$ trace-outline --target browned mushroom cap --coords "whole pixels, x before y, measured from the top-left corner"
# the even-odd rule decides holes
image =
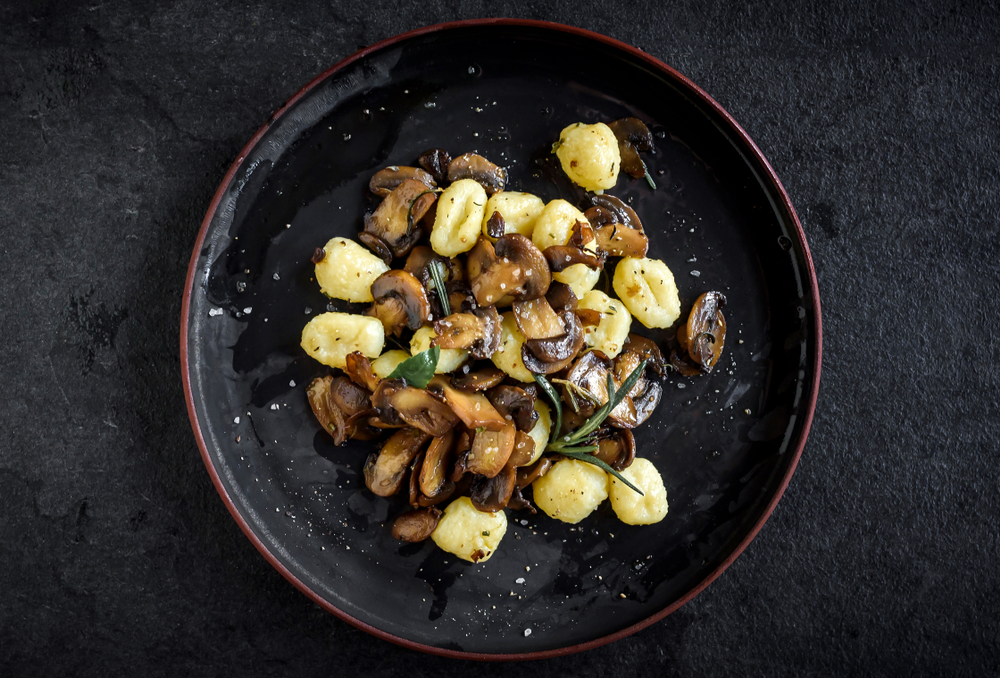
[[[408,496],[410,505],[417,509],[420,506],[419,501],[421,494],[419,486],[419,476],[423,463],[425,452],[421,450],[410,464],[409,483],[409,487]]]
[[[418,245],[412,249],[407,258],[403,269],[426,285],[430,278],[428,267],[431,262],[437,261],[444,265],[443,278],[445,282],[463,279],[464,273],[460,264],[457,260],[439,255],[426,245]]]
[[[525,466],[529,464],[534,456],[535,446],[535,440],[527,433],[518,429],[516,435],[514,448],[507,464],[516,468]]]
[[[596,403],[604,404],[608,402],[607,380],[613,369],[613,363],[601,351],[589,351],[581,356],[572,367],[567,375],[566,379],[580,389],[587,392]],[[630,396],[626,395],[615,409],[611,411],[609,418],[614,425],[626,428],[633,428],[636,424],[635,406]],[[619,386],[619,382],[615,381],[615,387]]]
[[[418,164],[425,170],[431,174],[438,183],[444,183],[447,179],[448,167],[452,160],[448,152],[439,148],[434,148],[422,153],[418,160]]]
[[[407,385],[402,379],[382,379],[369,400],[377,416],[372,424],[379,427],[394,427],[405,426],[405,422],[400,418],[398,413],[393,408],[391,403],[394,395]]]
[[[551,274],[543,254],[527,237],[513,232],[500,236],[495,245],[481,237],[467,258],[467,270],[473,293],[479,306],[491,306],[507,296],[515,300],[526,300],[541,297],[546,293],[551,282]]]
[[[512,307],[516,323],[526,339],[544,339],[559,336],[567,331],[563,320],[552,308],[545,296],[530,300],[515,302]]]
[[[370,408],[370,400],[371,392],[357,385],[344,376],[337,376],[330,382],[328,398],[345,416],[349,417]]]
[[[356,351],[346,355],[346,363],[345,372],[352,381],[359,386],[373,393],[378,386],[380,380],[374,373],[369,360],[363,353]],[[366,407],[370,404],[366,402]]]
[[[493,431],[502,430],[508,423],[482,393],[465,391],[454,388],[445,378],[437,377],[432,382],[430,387],[436,390],[440,390],[441,396],[458,418],[471,430],[483,428]]]
[[[471,313],[454,313],[433,323],[434,331],[436,335],[431,341],[431,345],[446,349],[468,349],[484,338],[484,327],[482,321],[475,315]]]
[[[344,413],[329,398],[330,387],[334,379],[331,375],[326,377],[314,379],[307,388],[307,398],[314,415],[323,428],[332,436],[336,445],[342,445],[347,440],[347,419]]]
[[[634,437],[630,430],[608,427],[604,427],[597,432],[599,449],[593,455],[603,461],[617,471],[621,471],[630,466],[636,457],[636,446]]]
[[[570,238],[566,244],[570,246],[582,248],[591,242],[595,240],[595,232],[589,221],[576,220],[572,229]]]
[[[548,338],[533,338],[525,340],[524,347],[538,359],[548,363],[564,363],[574,358],[579,352],[583,344],[583,327],[575,313],[571,311],[564,311],[560,314],[565,330],[562,334]],[[554,369],[549,368],[548,374],[563,368]]]
[[[502,333],[501,329],[502,319],[495,306],[477,307],[472,313],[479,318],[483,325],[483,338],[475,343],[470,350],[474,358],[490,358],[499,350],[502,338]]]
[[[365,314],[380,319],[387,335],[398,336],[404,328],[412,330],[419,329],[431,315],[430,306],[424,288],[414,276],[402,270],[391,270],[382,274],[372,283],[371,292],[375,303]]]
[[[493,387],[501,383],[505,377],[505,373],[497,367],[487,367],[482,369],[455,376],[452,377],[452,385],[456,388],[467,391],[484,391]]]
[[[486,223],[487,234],[494,239],[501,237],[505,232],[506,228],[505,219],[498,211],[494,211]]]
[[[494,477],[503,469],[512,453],[516,437],[516,429],[513,423],[508,423],[500,431],[494,431],[482,429],[476,431],[472,442],[472,446],[466,458],[465,466],[468,471],[489,477]]]
[[[575,264],[583,264],[588,267],[597,270],[602,269],[607,255],[603,252],[595,253],[580,247],[566,246],[550,246],[544,250],[544,256],[551,272],[560,272]]]
[[[416,225],[436,200],[437,195],[422,182],[415,179],[407,179],[393,189],[372,214],[366,216],[364,231],[381,239],[395,257],[405,256],[416,243],[422,232]]]
[[[469,431],[465,430],[458,434],[453,448],[454,462],[449,479],[456,483],[456,492],[458,492],[458,483],[466,476],[467,466],[467,458],[472,446],[472,436]]]
[[[647,368],[652,370],[662,377],[666,371],[665,359],[658,345],[652,340],[634,333],[630,333],[622,347],[622,352],[632,352],[638,354],[640,358],[647,361]]]
[[[578,305],[578,298],[569,285],[561,282],[552,281],[545,297],[554,311],[575,310]]]
[[[636,213],[627,203],[612,195],[594,195],[591,199],[593,206],[584,213],[588,220],[595,229],[608,224],[618,224],[626,228],[643,231],[643,227],[641,221]],[[596,221],[590,218],[594,214],[598,215]]]
[[[639,152],[648,152],[654,150],[654,141],[653,136],[646,125],[639,118],[627,117],[612,122],[608,124],[618,141],[621,160],[621,169],[634,178],[642,178],[647,171],[644,161],[639,157]]]
[[[425,390],[406,386],[401,379],[383,379],[371,397],[372,406],[378,413],[379,420],[391,426],[403,422],[434,436],[442,436],[459,422],[458,418],[448,406]]]
[[[635,416],[633,427],[641,424],[652,414],[659,402],[662,395],[662,388],[660,384],[647,378],[643,375],[635,383],[629,394],[634,406]],[[614,378],[616,384],[623,383],[634,370],[638,368],[645,358],[639,351],[626,349],[614,360]],[[658,354],[658,350],[653,343],[653,348]],[[650,364],[647,358],[647,368]]]
[[[448,166],[448,181],[453,182],[464,179],[472,179],[481,185],[489,196],[504,189],[507,177],[506,170],[494,164],[482,156],[472,153],[466,153],[452,160]]]
[[[519,387],[507,385],[500,385],[489,390],[486,395],[490,402],[507,421],[513,421],[517,429],[522,432],[527,432],[532,430],[538,419],[538,413],[534,407],[535,397]]]
[[[369,456],[364,467],[365,482],[368,489],[378,496],[386,497],[394,494],[402,488],[405,472],[430,437],[427,433],[413,428],[403,428],[388,439],[380,451]]]
[[[723,349],[726,329],[725,319],[721,311],[726,302],[725,296],[719,292],[712,291],[704,293],[698,298],[693,306],[687,322],[678,332],[678,340],[687,351],[692,361],[705,373],[709,373],[718,362]]]
[[[430,537],[437,525],[442,513],[439,509],[432,507],[410,510],[401,515],[393,522],[392,535],[397,540],[414,543],[423,541]]]
[[[375,254],[388,266],[392,265],[393,254],[386,243],[380,238],[363,230],[358,235],[358,239],[371,251]]]
[[[672,350],[670,357],[669,362],[673,369],[683,376],[688,377],[698,376],[702,374],[701,367],[692,361],[686,350]]]
[[[438,502],[442,500],[441,495],[450,494],[454,488],[453,484],[447,477],[453,463],[452,455],[455,439],[454,431],[449,431],[444,435],[433,439],[425,454],[419,475],[419,488],[424,498],[432,500],[438,497]]]
[[[492,477],[476,476],[473,480],[470,490],[470,498],[473,505],[478,511],[495,512],[506,508],[516,484],[516,471],[512,465],[508,464],[498,473]]]
[[[530,466],[519,468],[517,470],[517,485],[519,489],[525,488],[539,478],[545,475],[551,468],[554,462],[550,456],[542,456],[535,463]]]
[[[577,308],[574,313],[580,321],[583,326],[598,326],[603,315],[601,312],[594,309],[587,309]]]
[[[418,180],[430,189],[436,188],[437,184],[431,174],[422,169],[404,166],[389,166],[375,173],[370,180],[369,187],[372,193],[381,197],[386,197],[405,180]]]
[[[597,231],[597,242],[599,250],[613,256],[640,258],[644,258],[648,252],[649,242],[648,238],[643,231],[625,228],[617,224],[600,227]]]

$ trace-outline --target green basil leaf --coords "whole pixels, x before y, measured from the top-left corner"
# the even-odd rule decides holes
[[[440,347],[434,346],[428,350],[417,354],[400,363],[387,378],[396,378],[405,380],[408,385],[418,388],[425,388],[434,375],[440,356]]]

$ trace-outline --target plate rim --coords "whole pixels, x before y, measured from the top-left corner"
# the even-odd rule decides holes
[[[354,53],[328,68],[305,85],[275,111],[242,148],[218,187],[202,221],[188,266],[182,302],[180,330],[180,361],[184,394],[188,415],[201,457],[215,488],[232,517],[244,534],[272,567],[317,605],[349,624],[374,636],[403,647],[442,657],[484,661],[505,661],[543,659],[568,655],[602,646],[628,636],[661,620],[691,600],[723,573],[742,553],[763,527],[783,495],[798,464],[808,437],[818,398],[822,358],[822,322],[818,282],[811,254],[798,216],[785,189],[771,165],[750,136],[722,106],[692,81],[672,67],[632,45],[589,30],[554,22],[512,18],[486,18],[453,21],[425,26],[384,39]],[[310,91],[339,71],[370,54],[412,38],[443,31],[483,26],[508,26],[538,28],[593,40],[620,50],[667,74],[697,100],[714,110],[745,145],[764,170],[763,179],[776,189],[782,205],[790,217],[794,232],[804,256],[814,312],[815,350],[810,368],[813,378],[803,418],[802,430],[793,450],[791,460],[776,491],[755,524],[728,557],[681,598],[646,618],[614,633],[581,643],[548,650],[522,653],[477,653],[436,647],[397,636],[354,617],[324,599],[281,563],[258,537],[237,508],[216,470],[198,421],[191,382],[188,356],[189,314],[199,260],[209,227],[223,198],[245,159],[275,122]]]

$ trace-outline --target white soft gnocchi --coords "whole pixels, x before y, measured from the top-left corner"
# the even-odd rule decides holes
[[[565,200],[557,199],[548,203],[536,220],[532,236],[533,242],[541,251],[551,246],[564,246],[569,242],[576,221],[588,222],[585,214]],[[583,264],[575,264],[561,271],[552,274],[553,279],[569,285],[578,299],[595,286],[600,276],[600,271],[592,269]],[[596,240],[592,240],[583,248],[593,252],[597,251]]]
[[[600,191],[612,188],[616,184],[621,163],[618,141],[610,127],[603,123],[588,125],[581,123],[576,123],[562,129],[556,151],[563,170],[572,181],[589,191]]]
[[[334,237],[324,246],[325,256],[315,267],[315,276],[323,293],[330,297],[357,303],[372,302],[373,298],[370,288],[375,279],[390,269],[385,262],[369,250],[356,242],[342,237]]]
[[[430,237],[430,243],[433,250],[442,256],[454,257],[471,249],[476,243],[480,234],[487,201],[485,189],[473,179],[462,179],[451,184],[438,198],[437,209]]]
[[[667,495],[661,476],[650,460],[637,457],[628,468],[619,473],[631,483],[643,491],[644,495],[640,495],[620,481],[610,475],[610,497],[613,510],[622,522],[632,525],[646,525],[659,522],[665,517],[668,511]]]
[[[507,529],[507,520],[503,510],[494,513],[478,511],[473,505],[469,497],[460,497],[448,505],[431,535],[432,539],[438,547],[466,561],[482,563],[489,559],[496,550]]]
[[[323,364],[336,368],[346,368],[346,356],[352,352],[359,351],[369,358],[377,357],[381,353],[385,339],[382,323],[377,318],[336,312],[328,312],[316,316],[306,324],[302,331],[300,344],[307,354]]]
[[[612,298],[598,290],[590,290],[583,295],[578,304],[579,308],[598,311],[602,314],[598,326],[585,326],[585,342],[588,347],[600,350],[610,358],[616,358],[621,351],[630,331],[632,319],[631,315],[623,302]]]
[[[435,374],[449,373],[459,368],[467,359],[469,352],[463,349],[441,349],[439,360],[435,369]],[[411,355],[415,355],[431,348],[431,340],[437,336],[432,326],[424,326],[417,330],[412,337],[410,347]]]
[[[535,463],[542,455],[548,443],[550,437],[552,424],[551,419],[551,412],[549,407],[546,403],[542,402],[540,398],[536,398],[534,402],[534,408],[539,416],[533,428],[527,433],[534,443],[534,452],[532,458],[525,466]]]
[[[385,379],[396,369],[400,363],[411,357],[411,354],[403,350],[395,349],[384,353],[370,363],[374,373],[380,378]]]
[[[501,191],[490,197],[486,205],[482,226],[482,235],[495,243],[496,239],[489,236],[487,230],[487,223],[496,211],[503,217],[505,224],[504,233],[517,233],[531,238],[535,223],[544,208],[544,203],[540,197],[527,193],[508,191]]]
[[[549,471],[532,484],[535,504],[549,516],[564,522],[574,524],[578,523],[591,514],[608,496],[608,476],[603,470],[591,464],[573,459],[565,458],[555,463]]]
[[[525,341],[525,338],[518,327],[512,310],[501,314],[501,346],[491,357],[492,362],[507,375],[519,381],[533,383],[534,379],[533,375],[523,363],[521,349]]]
[[[680,317],[680,302],[677,287],[672,273],[665,263],[659,260],[646,258],[640,259],[625,257],[617,265],[613,278],[613,288],[633,316],[648,328],[668,328]]]

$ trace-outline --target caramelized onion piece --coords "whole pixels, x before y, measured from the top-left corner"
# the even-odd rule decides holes
[[[470,490],[470,498],[473,505],[477,510],[487,512],[495,512],[506,508],[516,485],[516,471],[512,465],[506,464],[501,471],[492,477],[476,476],[473,480]]]
[[[412,510],[399,516],[393,523],[392,536],[397,540],[414,543],[423,541],[430,537],[437,525],[442,513],[439,509],[430,507]]]
[[[482,429],[476,431],[465,464],[467,470],[490,478],[495,476],[503,469],[512,453],[516,437],[516,430],[514,424],[508,422],[500,431],[493,431]]]
[[[437,185],[432,175],[422,169],[404,166],[389,166],[375,173],[369,181],[369,188],[374,194],[384,198],[406,180],[416,180],[422,183],[428,188],[433,189]]]
[[[402,487],[406,471],[423,446],[430,437],[427,433],[413,428],[403,428],[388,439],[380,451],[369,456],[364,468],[365,483],[369,490],[380,497],[388,497],[398,492]]]
[[[642,178],[647,172],[646,165],[639,155],[639,152],[647,152],[655,150],[653,136],[646,125],[636,117],[626,117],[612,122],[608,124],[618,141],[621,160],[621,169],[634,178]]]
[[[507,171],[494,164],[482,156],[472,153],[466,153],[455,158],[449,163],[447,177],[448,181],[453,182],[464,179],[471,179],[482,185],[488,196],[504,189],[507,177]]]
[[[448,179],[447,174],[449,165],[452,160],[448,152],[439,148],[434,148],[422,153],[418,160],[418,164],[425,170],[432,175],[435,180],[439,183],[445,183]]]

